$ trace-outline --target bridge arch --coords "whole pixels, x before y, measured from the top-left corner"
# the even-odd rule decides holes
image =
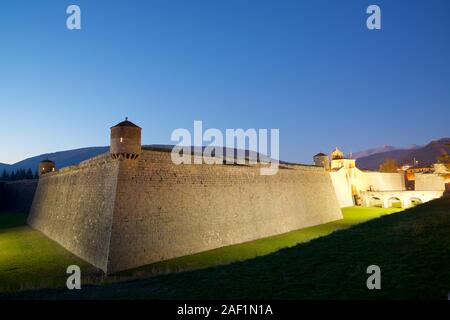
[[[383,202],[381,198],[376,196],[372,196],[367,199],[367,206],[370,207],[383,207]]]
[[[387,197],[385,207],[390,208],[403,208],[402,201],[399,197],[395,196],[392,196],[388,198]]]
[[[415,206],[423,203],[422,199],[421,199],[418,197],[411,197],[409,200],[410,206],[413,207]]]
[[[386,208],[391,207],[406,208],[430,201],[438,198],[443,197],[444,191],[431,191],[401,190],[399,191],[361,191],[360,195],[363,200],[362,203],[367,207],[384,207]]]

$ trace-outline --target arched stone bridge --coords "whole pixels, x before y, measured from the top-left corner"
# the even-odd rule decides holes
[[[424,203],[443,196],[443,191],[367,191],[361,193],[362,202],[363,206],[371,207],[376,206],[385,208],[396,207],[406,208],[414,206],[421,203]]]

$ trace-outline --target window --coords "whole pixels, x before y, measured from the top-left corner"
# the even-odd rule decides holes
[[[120,137],[120,143],[123,143],[123,137]]]

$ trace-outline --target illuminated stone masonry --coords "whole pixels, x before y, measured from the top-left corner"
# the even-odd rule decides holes
[[[303,165],[282,165],[276,175],[266,176],[260,174],[260,165],[207,164],[187,165],[175,165],[171,160],[170,152],[162,150],[143,150],[135,148],[140,141],[140,128],[128,121],[112,128],[111,152],[80,163],[79,165],[41,175],[30,213],[29,224],[80,257],[107,273],[112,273],[160,261],[266,237],[342,219],[341,213],[330,176],[323,168]]]

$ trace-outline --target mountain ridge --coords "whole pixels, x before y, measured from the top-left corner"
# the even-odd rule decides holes
[[[387,159],[394,159],[401,165],[409,164],[410,165],[414,165],[414,161],[417,161],[416,165],[422,167],[427,167],[437,162],[437,157],[450,153],[450,137],[433,140],[424,146],[404,149],[396,149],[384,152],[372,154],[364,157],[356,158],[356,164],[360,169],[374,170],[378,170],[380,164],[382,164]]]
[[[379,165],[389,158],[397,160],[398,164],[412,163],[415,159],[419,161],[418,165],[423,166],[428,166],[435,162],[437,157],[446,153],[450,153],[450,147],[445,145],[450,143],[450,138],[443,138],[432,141],[424,146],[411,145],[410,147],[401,149],[388,145],[384,145],[380,147],[371,148],[354,153],[352,157],[356,159],[357,166],[362,169],[373,170],[378,170]],[[54,161],[58,168],[62,168],[80,163],[80,162],[96,156],[100,154],[108,152],[110,146],[98,146],[96,147],[88,147],[42,154],[25,159],[13,164],[0,163],[0,174],[4,169],[10,172],[20,169],[26,169],[30,168],[34,172],[37,168],[40,161],[47,159]],[[142,147],[172,148],[172,145],[153,144]]]

